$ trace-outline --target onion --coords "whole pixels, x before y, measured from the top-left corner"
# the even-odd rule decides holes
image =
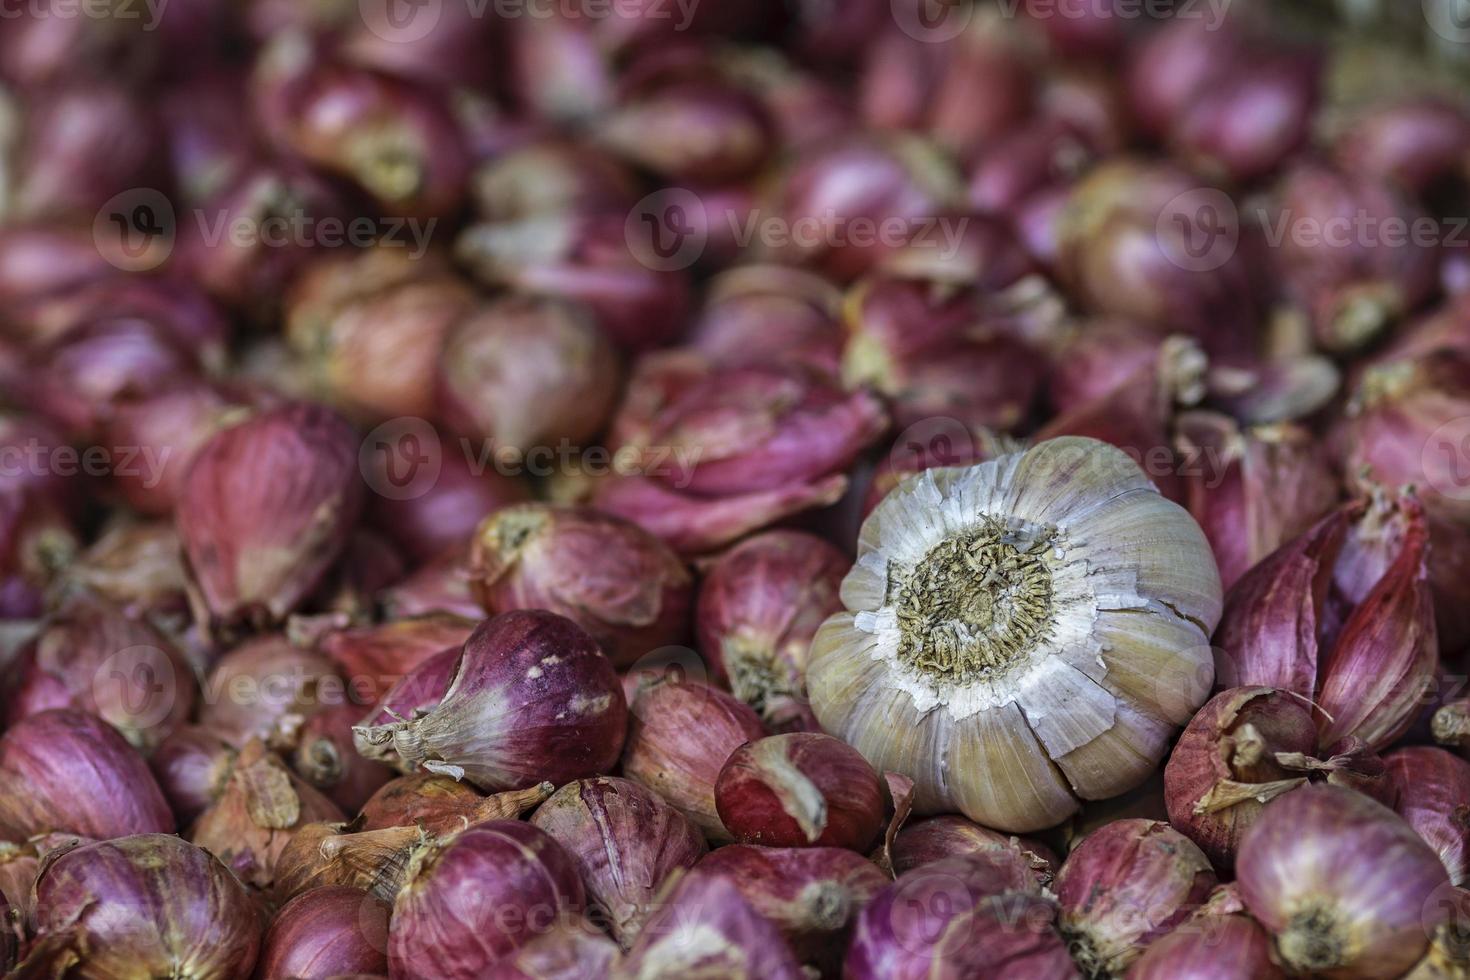
[[[1005,834],[985,828],[962,817],[950,815],[933,817],[905,825],[893,839],[890,849],[894,872],[900,874],[927,863],[949,857],[977,853],[992,853],[1006,855],[1008,860],[1019,860],[1031,869],[1039,885],[1050,886],[1061,863],[1050,848],[1036,841]]]
[[[328,633],[317,642],[318,649],[339,665],[354,699],[365,703],[377,701],[390,687],[427,660],[447,649],[459,649],[472,632],[477,620],[445,612],[437,612],[394,619],[375,625],[348,628]]]
[[[114,840],[85,844],[49,861],[36,884],[35,943],[26,964],[29,969],[66,972],[79,967],[79,975],[211,977],[247,980],[256,961],[262,928],[258,908],[234,876],[211,854],[174,836],[139,834]]]
[[[354,825],[364,831],[404,826],[419,827],[432,834],[442,834],[481,822],[518,817],[550,796],[553,788],[550,783],[490,796],[482,796],[466,783],[431,773],[416,773],[397,778],[384,785],[364,804]]]
[[[288,715],[307,716],[319,706],[340,703],[347,699],[347,690],[333,663],[320,655],[295,646],[283,637],[269,634],[249,641],[221,656],[203,683],[203,703],[199,723],[238,748],[253,738],[268,739]]]
[[[621,751],[626,723],[626,705],[615,672],[589,636],[569,620],[545,611],[509,612],[482,623],[467,641],[444,699],[420,718],[356,728],[359,748],[375,758],[397,758],[408,771],[419,768],[465,779],[489,791],[523,788],[545,781],[563,782],[609,770]]]
[[[261,976],[318,980],[355,974],[383,974],[387,969],[386,949],[389,909],[382,901],[365,892],[341,886],[317,888],[288,902],[276,914],[262,942],[259,970]]]
[[[220,797],[228,783],[238,752],[236,748],[207,729],[188,724],[176,730],[161,741],[149,759],[149,765],[180,826],[188,826]]]
[[[1449,874],[1451,883],[1459,887],[1470,877],[1470,763],[1443,749],[1423,746],[1409,746],[1390,753],[1383,760],[1396,793],[1395,810],[1440,856]]]
[[[176,822],[144,759],[113,728],[95,716],[70,709],[44,711],[10,725],[0,742],[0,836],[16,842],[47,832],[66,832],[102,841],[135,834],[172,833]]]

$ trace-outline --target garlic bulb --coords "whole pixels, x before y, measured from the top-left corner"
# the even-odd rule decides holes
[[[1221,615],[1221,582],[1209,544],[1187,511],[1162,497],[1125,452],[1096,440],[1067,437],[966,468],[934,468],[902,483],[863,523],[855,565],[841,585],[845,611],[828,618],[813,640],[808,677],[813,709],[824,730],[856,746],[879,771],[897,771],[914,778],[919,812],[961,812],[979,824],[1024,833],[1054,825],[1078,809],[1081,800],[1113,797],[1141,783],[1157,765],[1173,732],[1204,702],[1214,679],[1209,637]]]

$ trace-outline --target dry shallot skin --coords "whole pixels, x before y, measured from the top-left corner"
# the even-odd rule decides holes
[[[564,439],[578,446],[599,433],[614,407],[622,372],[615,353],[585,306],[566,301],[510,295],[489,301],[461,320],[450,333],[441,351],[437,392],[440,415],[449,428],[467,437],[493,440],[496,452],[526,451],[539,446],[553,446]]]
[[[1451,913],[1448,903],[1431,900],[1440,889],[1449,890],[1448,874],[1437,853],[1389,809],[1359,793],[1338,787],[1309,785],[1272,801],[1242,840],[1236,864],[1236,887],[1248,911],[1273,937],[1277,959],[1289,970],[1345,977],[1397,977],[1414,965],[1428,949],[1430,933]]]
[[[588,508],[528,503],[501,509],[479,525],[472,543],[469,562],[470,585],[490,615],[517,609],[544,609],[567,617],[589,632],[616,667],[626,667],[651,651],[686,639],[693,600],[693,578],[682,560],[665,543],[632,522]]]
[[[215,977],[225,980],[247,980],[256,961],[262,930],[260,911],[254,900],[223,864],[203,849],[171,835],[148,833],[81,845],[48,862],[37,881],[34,929],[36,940],[28,967],[69,973],[68,967],[80,967],[81,975]]]
[[[467,565],[468,546],[459,546],[449,550],[379,594],[378,599],[386,619],[395,620],[447,613],[474,621],[484,616],[483,609],[470,593]]]
[[[1209,539],[1226,589],[1271,552],[1309,527],[1336,504],[1341,490],[1318,440],[1305,428],[1290,424],[1241,428],[1227,416],[1193,411],[1178,418],[1176,431],[1187,488],[1187,506]]]
[[[431,773],[415,773],[399,777],[382,786],[361,808],[354,826],[363,831],[405,826],[422,826],[427,833],[441,834],[484,820],[513,818],[542,801],[550,794],[552,787],[544,783],[527,790],[513,791],[489,797],[482,796],[466,783]]]
[[[1410,746],[1398,749],[1384,756],[1383,760],[1396,794],[1394,809],[1439,855],[1449,874],[1451,883],[1459,887],[1470,877],[1470,763],[1446,750],[1427,746]]]
[[[299,895],[277,911],[262,941],[258,971],[264,977],[325,978],[360,974],[381,975],[387,971],[386,944],[390,909],[385,903],[365,891],[343,886],[327,886]]]
[[[436,706],[416,718],[356,729],[359,750],[375,758],[391,759],[395,754],[405,770],[423,769],[465,779],[486,791],[521,789],[546,781],[557,783],[610,771],[622,750],[627,724],[627,708],[617,674],[590,636],[573,622],[546,610],[506,612],[483,622],[468,639],[447,691]]]
[[[218,799],[228,782],[239,750],[207,729],[193,724],[178,728],[160,742],[149,758],[149,766],[181,827],[189,827],[198,816]]]
[[[808,667],[808,689],[821,727],[857,748],[877,770],[903,773],[916,781],[915,812],[921,814],[957,812],[993,829],[1021,833],[1053,826],[1078,809],[1081,799],[1107,799],[1141,784],[1162,760],[1169,737],[1204,702],[1214,677],[1208,636],[1220,617],[1219,575],[1203,533],[1183,509],[1165,499],[1124,452],[1092,439],[1060,438],[971,467],[927,470],[892,491],[862,525],[855,565],[841,586],[846,611],[830,618],[816,634]],[[994,631],[999,596],[1007,597],[1005,627]],[[987,571],[955,574],[962,559]]]
[[[715,787],[722,768],[732,753],[744,743],[761,738],[765,733],[759,718],[753,710],[727,693],[695,681],[664,680],[638,690],[630,706],[632,718],[621,762],[623,775],[651,789],[694,822],[712,842],[726,842],[732,839],[717,813]]]
[[[824,975],[835,975],[851,924],[863,907],[892,882],[888,875],[864,856],[839,848],[774,848],[732,845],[717,849],[698,863],[695,874],[722,876],[734,884],[748,903],[779,928],[799,960],[825,968]]]
[[[637,92],[597,123],[594,140],[642,170],[646,170],[674,184],[718,185],[746,178],[761,166],[774,147],[773,124],[758,99],[734,86],[713,79],[652,86],[652,91]]]
[[[344,820],[344,814],[334,803],[296,776],[283,761],[258,741],[251,741],[239,752],[223,792],[189,829],[190,839],[219,857],[244,883],[268,892],[274,883],[276,862],[294,832],[307,824]]]
[[[716,807],[722,822],[739,843],[782,847],[838,847],[863,852],[872,845],[883,825],[886,805],[878,775],[857,750],[828,735],[812,732],[772,735],[741,746],[725,761],[715,785]]]
[[[383,694],[353,732],[353,741],[359,752],[370,759],[378,754],[364,733],[357,730],[414,719],[432,710],[439,704],[453,679],[460,659],[462,648],[450,647],[428,657],[409,670]],[[391,755],[385,760],[406,772],[413,771],[398,756]]]
[[[0,740],[0,836],[15,843],[44,833],[61,832],[102,840],[146,833],[173,833],[176,820],[143,757],[112,727],[93,715],[70,709],[45,711],[11,724]]]
[[[1072,955],[1087,973],[1121,974],[1149,943],[1172,930],[1200,905],[1218,882],[1207,857],[1196,845],[1166,823],[1138,819],[1117,821],[1088,835],[1072,850],[1059,872],[1054,887],[1059,900],[1061,928],[1072,944]]]
[[[1022,862],[1031,870],[1039,886],[1050,886],[1061,862],[1050,848],[1040,842],[1001,833],[981,826],[959,816],[942,815],[908,823],[895,836],[890,847],[893,871],[900,875],[912,869],[936,860],[975,853],[1006,855]]]
[[[805,975],[776,925],[754,908],[725,876],[701,874],[696,870],[669,884],[658,912],[646,922],[638,940],[612,975],[617,980],[682,976],[707,976],[738,980],[797,980]]]
[[[1027,869],[993,864],[984,854],[950,857],[910,870],[880,892],[859,914],[843,965],[843,976],[852,980],[880,980],[891,977],[914,978],[944,975],[987,977],[1002,963],[1006,972],[1042,980],[1075,980],[1082,977],[1055,928],[1056,904],[1041,893]]]
[[[288,715],[307,715],[321,705],[346,702],[349,692],[334,663],[321,654],[296,646],[280,635],[266,635],[249,640],[219,657],[202,683],[202,704],[197,723],[241,749],[251,738],[268,739]]]
[[[703,308],[690,329],[688,346],[719,366],[737,366],[777,358],[787,362],[795,360],[832,375],[837,373],[844,338],[838,320],[843,293],[821,276],[802,270],[770,265],[751,265],[729,268],[710,281]]]
[[[1183,924],[1149,945],[1127,971],[1127,980],[1285,980],[1286,975],[1273,959],[1271,941],[1265,930],[1247,915],[1231,914],[1220,916],[1205,916]]]
[[[55,708],[70,708],[91,712],[109,723],[145,754],[190,716],[199,694],[192,668],[172,643],[146,621],[133,619],[100,597],[80,593],[49,618],[34,641],[25,647],[11,666],[13,686],[5,708],[10,723],[38,712]]]
[[[1165,798],[1171,824],[1201,848],[1217,867],[1230,868],[1240,838],[1270,800],[1307,782],[1307,772],[1281,765],[1280,752],[1312,757],[1317,749],[1317,731],[1308,703],[1299,697],[1267,687],[1240,687],[1224,691],[1210,700],[1187,725],[1164,768]]]
[[[768,722],[792,701],[805,702],[805,667],[811,640],[823,620],[840,609],[839,585],[849,566],[848,558],[833,545],[815,535],[795,530],[772,530],[748,538],[716,557],[703,571],[694,617],[699,651],[716,679],[729,686],[734,695],[760,712]]]
[[[441,842],[425,844],[412,859],[405,884],[395,900],[388,944],[390,976],[409,978],[477,978],[485,968],[581,911],[586,897],[573,860],[548,834],[524,822],[494,821],[465,830]]]
[[[532,939],[509,956],[493,964],[481,976],[483,980],[604,980],[612,975],[621,955],[619,946],[587,922],[559,926]]]
[[[477,620],[445,611],[391,619],[377,624],[349,628],[329,633],[318,641],[317,648],[338,665],[354,699],[366,703],[375,702],[395,683],[429,658],[447,649],[461,647],[476,627]]]
[[[185,477],[175,515],[196,596],[197,618],[228,628],[244,622],[266,625],[280,622],[311,594],[341,552],[360,509],[363,490],[357,463],[358,440],[350,425],[330,410],[311,404],[296,403],[268,410],[214,436],[197,454]]]
[[[560,843],[576,865],[587,895],[590,915],[604,922],[609,933],[625,949],[632,945],[647,918],[658,908],[654,900],[662,887],[678,870],[692,868],[709,850],[699,828],[652,791],[632,781],[615,777],[596,777],[565,784],[532,815],[530,822]]]

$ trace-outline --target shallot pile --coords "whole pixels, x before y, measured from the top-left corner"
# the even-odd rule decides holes
[[[22,978],[521,980],[1470,978],[1470,92],[1457,68],[1387,41],[1389,16],[1372,1],[1338,5],[1364,33],[1291,4],[1092,0],[463,0],[309,3],[292,0],[0,3],[0,974]],[[1426,0],[1422,17],[1441,54],[1470,38],[1443,3]]]

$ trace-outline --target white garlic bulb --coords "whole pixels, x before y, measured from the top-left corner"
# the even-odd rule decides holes
[[[856,563],[841,585],[845,611],[828,618],[814,639],[807,672],[812,706],[824,729],[856,746],[876,768],[913,777],[919,811],[959,813],[996,829],[1022,833],[1058,824],[1088,799],[1108,798],[1138,786],[1156,767],[1173,732],[1187,721],[1210,693],[1214,671],[1209,638],[1221,614],[1221,583],[1210,546],[1188,512],[1160,495],[1137,465],[1119,449],[1096,440],[1067,437],[966,468],[928,470],[904,482],[884,499],[862,526]]]

